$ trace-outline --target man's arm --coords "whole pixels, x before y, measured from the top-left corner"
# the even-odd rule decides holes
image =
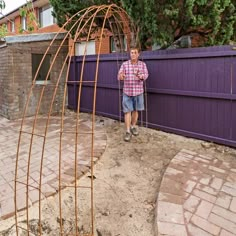
[[[122,64],[120,69],[118,73],[118,80],[124,80],[125,78],[125,74],[124,65]]]
[[[138,79],[142,80],[146,80],[148,78],[149,74],[145,63],[143,62],[142,61],[141,70],[138,71],[137,75]]]
[[[147,79],[149,75],[146,64],[144,62],[143,65],[143,80],[146,80]]]

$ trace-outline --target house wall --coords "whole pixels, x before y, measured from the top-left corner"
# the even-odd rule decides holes
[[[11,32],[11,22],[7,19],[3,22],[7,24],[8,33],[7,35],[27,34],[34,33],[50,33],[57,32],[61,29],[60,28],[57,24],[53,24],[49,26],[43,27],[38,27],[36,23],[34,25],[34,30],[30,32],[28,32],[26,31],[21,33],[20,31],[21,25],[21,19],[20,15],[17,14],[15,17],[8,16],[9,19],[13,21],[14,19],[15,25],[15,32]],[[36,18],[38,18],[39,10],[39,8],[35,8],[34,10]],[[27,20],[29,23],[29,18]],[[61,31],[64,32],[65,32],[65,30]]]
[[[68,51],[68,47],[64,46],[59,53],[52,68],[50,75],[50,81],[47,85],[39,84],[32,86],[33,77],[32,76],[32,53],[40,54],[44,54],[48,46],[51,41],[34,42],[10,43],[6,47],[0,48],[0,115],[10,119],[14,119],[21,118],[28,98],[29,96],[29,103],[28,108],[25,114],[27,116],[35,115],[37,106],[42,94],[42,101],[39,109],[39,113],[46,114],[49,112],[54,93],[55,93],[55,100],[52,102],[53,112],[60,112],[63,97],[64,87],[64,83],[66,75],[66,70],[63,71],[58,88],[56,85],[66,54]],[[58,40],[48,52],[51,56],[51,64],[57,50],[60,40]],[[64,45],[68,45],[66,41]],[[31,91],[31,95],[29,95]]]
[[[110,52],[110,37],[108,36],[103,38],[102,39],[100,53],[101,54],[111,53]],[[99,52],[99,49],[100,41],[98,40],[95,41],[96,52]]]

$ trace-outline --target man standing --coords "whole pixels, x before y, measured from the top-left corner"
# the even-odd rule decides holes
[[[124,140],[128,142],[131,140],[131,135],[138,136],[138,131],[136,127],[137,122],[138,118],[138,111],[144,110],[144,98],[143,94],[144,92],[143,85],[143,81],[148,78],[148,71],[145,63],[139,60],[138,59],[140,54],[138,48],[134,47],[130,47],[130,60],[126,61],[122,64],[118,74],[118,80],[124,81],[123,94],[123,101],[122,103],[123,107],[123,111],[125,114],[125,122],[126,132],[124,136]]]

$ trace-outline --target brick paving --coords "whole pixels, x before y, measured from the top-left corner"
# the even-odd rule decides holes
[[[207,236],[211,235],[222,236],[236,236],[236,163],[231,162],[221,161],[213,157],[203,155],[187,150],[181,150],[172,160],[164,174],[157,200],[157,217],[158,235],[181,236]],[[43,156],[43,164],[41,161],[45,128],[45,117],[40,117],[35,128],[31,148],[30,147],[33,119],[28,117],[24,126],[20,146],[17,173],[17,204],[18,210],[26,209],[26,185],[28,185],[29,195],[28,202],[29,206],[35,203],[39,200],[39,178],[42,166],[42,184],[41,189],[42,199],[57,193],[58,187],[59,157],[58,155],[60,146],[60,117],[52,117],[48,129]],[[14,214],[14,187],[16,154],[19,135],[20,121],[10,121],[4,118],[0,117],[0,221],[6,219]],[[74,163],[75,137],[75,129],[76,130],[74,117],[69,116],[64,119],[63,135],[62,139],[61,150],[62,187],[68,186],[74,179],[75,167]],[[80,119],[79,124],[79,133],[77,173],[78,177],[89,171],[91,148],[91,122],[84,119]],[[103,131],[102,126],[96,125],[94,152],[94,161],[96,162],[106,148],[106,135]],[[28,154],[31,149],[31,155]],[[29,173],[27,182],[27,173]]]
[[[17,197],[17,207],[19,211],[25,209],[28,203],[29,206],[39,201],[39,191],[41,188],[41,198],[43,199],[51,195],[56,194],[59,186],[59,162],[60,134],[61,121],[59,117],[53,116],[50,121],[45,140],[46,117],[39,117],[36,124],[31,147],[30,146],[32,135],[33,118],[27,118],[22,130],[23,130],[19,149],[16,185]],[[14,215],[14,198],[16,157],[20,126],[20,120],[14,121],[10,121],[0,116],[0,221]],[[75,117],[69,115],[64,118],[64,125],[62,134],[61,153],[61,189],[75,181],[75,140],[76,134]],[[78,142],[77,151],[78,155],[77,160],[77,176],[79,177],[90,170],[91,142],[91,121],[84,119],[80,119],[78,126]],[[102,126],[97,123],[95,128],[94,159],[95,163],[105,150],[107,138],[103,130]],[[40,185],[40,171],[42,175],[41,181],[42,185]],[[27,187],[28,185],[28,198],[26,198]],[[41,162],[42,158],[43,155],[43,162]],[[42,151],[44,146],[44,153]]]
[[[209,236],[213,235],[218,236],[236,236],[236,163],[232,162],[221,161],[211,156],[200,155],[194,152],[187,150],[181,150],[172,160],[164,174],[157,200],[157,220],[158,236]]]

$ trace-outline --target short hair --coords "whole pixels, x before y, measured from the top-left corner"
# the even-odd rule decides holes
[[[140,52],[140,48],[137,46],[130,46],[130,51],[133,50],[138,50],[136,51]]]

